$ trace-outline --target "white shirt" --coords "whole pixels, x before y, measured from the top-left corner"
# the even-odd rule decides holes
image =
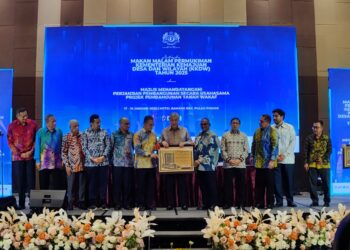
[[[295,149],[296,137],[294,128],[292,125],[285,122],[281,122],[283,123],[281,125],[277,125],[275,124],[271,126],[277,130],[278,134],[278,139],[279,155],[284,155],[284,160],[277,163],[286,164],[294,164],[295,162],[294,147]]]

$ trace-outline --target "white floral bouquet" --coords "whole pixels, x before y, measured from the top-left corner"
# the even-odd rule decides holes
[[[154,230],[150,229],[155,216],[148,216],[145,211],[142,216],[137,208],[134,211],[134,217],[131,221],[127,222],[122,218],[121,212],[113,212],[111,217],[106,217],[105,221],[99,220],[94,220],[94,214],[92,211],[82,214],[79,218],[73,216],[71,220],[64,210],[52,211],[48,209],[44,209],[41,215],[33,214],[30,219],[23,213],[18,215],[13,208],[9,208],[7,212],[0,212],[0,249],[58,249],[62,249],[66,250],[73,249],[101,249],[105,250],[110,249],[144,249],[144,238],[154,236]]]
[[[343,205],[339,203],[337,211],[331,210],[327,212],[324,208],[319,212],[310,209],[309,214],[304,218],[301,210],[295,211],[293,208],[289,213],[278,211],[274,216],[269,209],[262,212],[258,209],[253,209],[249,212],[241,210],[239,211],[232,209],[232,215],[225,216],[224,211],[216,207],[215,210],[210,212],[209,218],[206,218],[207,226],[202,231],[204,238],[211,240],[214,248],[219,250],[224,249],[292,249],[298,248],[303,249],[309,249],[313,247],[326,247],[331,248],[336,230],[340,222],[350,211]]]

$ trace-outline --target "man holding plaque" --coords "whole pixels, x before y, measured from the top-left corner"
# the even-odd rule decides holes
[[[160,142],[163,147],[167,148],[170,146],[174,146],[183,147],[186,145],[193,145],[193,141],[192,141],[187,129],[179,125],[179,113],[171,113],[169,118],[170,120],[170,126],[166,128],[162,131]],[[167,206],[167,210],[173,209],[175,205],[175,185],[177,180],[178,192],[180,205],[183,210],[188,210],[188,195],[187,178],[188,174],[182,174],[169,174],[165,177],[166,187]]]
[[[154,196],[155,192],[155,181],[156,177],[155,166],[156,162],[154,161],[158,158],[157,154],[152,153],[156,150],[157,141],[156,134],[152,131],[154,124],[154,120],[152,116],[149,115],[144,117],[144,125],[142,129],[135,133],[133,140],[135,151],[135,161],[136,191],[136,198],[137,204],[140,208],[140,210],[146,210],[153,209]]]
[[[213,209],[216,204],[217,206],[217,196],[216,175],[215,171],[218,163],[219,153],[219,140],[217,136],[214,132],[210,130],[210,123],[208,118],[203,118],[200,123],[202,131],[198,134],[195,140],[194,152],[195,158],[194,165],[198,170],[197,175],[200,188],[202,193],[202,197],[203,209]]]

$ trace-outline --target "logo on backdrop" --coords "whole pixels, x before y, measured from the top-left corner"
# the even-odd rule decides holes
[[[162,38],[162,42],[167,45],[169,46],[173,46],[179,43],[180,41],[180,37],[178,33],[174,32],[167,32],[163,34]]]

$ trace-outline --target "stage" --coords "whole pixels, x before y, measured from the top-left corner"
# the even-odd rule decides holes
[[[156,216],[155,224],[152,229],[156,230],[155,237],[150,239],[147,241],[148,249],[159,249],[182,248],[190,248],[190,243],[194,242],[192,248],[198,249],[203,248],[210,248],[209,242],[203,238],[203,235],[201,231],[206,225],[204,218],[209,217],[209,211],[205,210],[199,210],[195,207],[191,207],[186,211],[181,210],[181,208],[177,208],[169,211],[162,207],[160,207],[155,210],[147,211],[149,214]],[[305,215],[309,213],[309,205],[311,201],[309,197],[309,193],[304,192],[299,195],[294,196],[294,200],[298,207],[293,209],[304,211]],[[338,204],[341,203],[347,207],[350,207],[350,196],[332,196],[330,207],[324,209],[328,210],[338,210]],[[92,211],[95,213],[95,218],[104,219],[102,218],[111,216],[113,209],[96,209]],[[75,210],[68,211],[68,215],[77,217],[88,210],[73,209]],[[133,210],[120,210],[127,221],[133,217]],[[289,211],[291,208],[285,206],[272,209],[272,213],[277,213],[277,210],[284,211]],[[21,211],[30,216],[32,210],[26,209]],[[224,214],[228,215],[231,213],[231,209],[226,209]],[[314,207],[311,209],[321,211],[323,207]],[[320,205],[323,205],[323,196],[320,196]],[[243,210],[250,211],[251,207],[245,207]]]

